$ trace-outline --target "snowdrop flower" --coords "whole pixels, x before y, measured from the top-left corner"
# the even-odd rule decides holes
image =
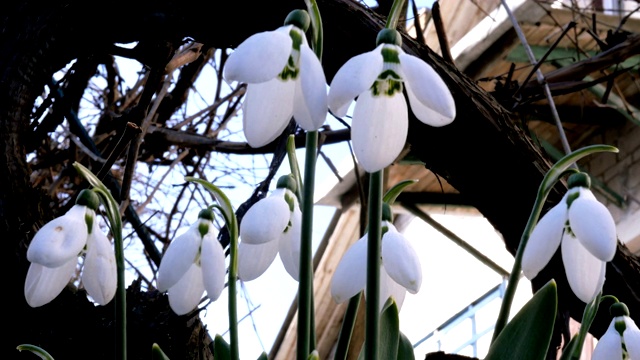
[[[296,187],[295,179],[289,175],[284,175],[278,180],[277,187],[269,196],[256,202],[245,214],[240,224],[240,240],[238,252],[238,272],[239,278],[245,281],[251,281],[262,275],[274,260],[278,253],[286,270],[296,281],[299,281],[299,269],[301,226],[301,213],[295,193]]]
[[[92,190],[82,190],[78,196],[75,205],[64,215],[53,220],[42,227],[35,235],[27,251],[27,258],[31,263],[26,277],[24,290],[27,303],[32,307],[37,307],[47,304],[59,295],[75,274],[78,258],[84,251],[85,255],[81,278],[82,284],[89,295],[96,304],[103,305],[109,303],[116,293],[117,279],[115,256],[109,240],[101,231],[95,212],[99,205],[99,198]]]
[[[419,291],[422,280],[422,270],[418,256],[408,240],[399,232],[391,222],[383,219],[382,226],[380,282],[380,296],[379,309],[382,310],[385,303],[392,296],[400,310],[407,291],[414,294]],[[339,262],[331,281],[331,293],[334,300],[338,303],[344,302],[366,289],[368,234],[366,234],[350,247]],[[385,214],[391,214],[390,210],[385,210]]]
[[[282,133],[293,116],[300,127],[307,131],[314,131],[320,128],[325,120],[328,109],[327,102],[326,79],[320,61],[308,45],[305,35],[310,23],[310,18],[307,12],[302,10],[293,10],[285,21],[285,25],[276,30],[258,33],[248,38],[231,53],[224,67],[224,77],[228,80],[248,83],[243,108],[243,128],[246,139],[251,147],[260,147],[269,143]]]
[[[615,303],[610,307],[611,315],[614,317],[608,329],[605,333],[599,340],[592,355],[592,360],[635,360],[640,359],[640,330],[633,320],[629,316],[629,311],[626,305],[622,303]]]
[[[195,309],[200,301],[205,289],[210,300],[215,301],[220,295],[224,287],[226,270],[224,250],[216,237],[213,223],[214,215],[210,209],[204,209],[198,215],[199,219],[184,233],[173,240],[163,256],[157,275],[157,287],[159,291],[168,293],[170,307],[177,315],[183,315]]]
[[[449,89],[437,73],[429,65],[419,58],[405,53],[401,48],[401,38],[397,30],[385,29],[379,33],[377,41],[378,46],[372,51],[351,58],[340,68],[331,82],[328,98],[329,109],[338,117],[344,117],[353,99],[358,98],[354,109],[351,130],[352,142],[357,159],[366,171],[375,172],[391,164],[401,152],[405,144],[408,130],[408,110],[402,88],[406,89],[412,111],[421,122],[433,126],[443,126],[452,122],[456,114],[455,104]]]
[[[615,223],[607,208],[596,199],[590,189],[590,177],[584,173],[578,173],[570,176],[568,182],[569,190],[558,204],[547,212],[540,220],[534,229],[524,250],[522,261],[522,268],[525,276],[531,280],[545,267],[560,246],[567,279],[572,290],[577,297],[586,303],[590,302],[601,290],[605,279],[606,262],[611,261],[615,254],[617,247],[617,241]]]

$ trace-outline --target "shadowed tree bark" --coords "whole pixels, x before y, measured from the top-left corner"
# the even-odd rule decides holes
[[[53,198],[32,182],[27,153],[47,142],[46,124],[51,129],[62,122],[69,110],[76,108],[83,89],[98,64],[108,63],[117,50],[115,44],[139,42],[128,54],[150,68],[149,79],[137,104],[124,114],[115,117],[106,110],[100,124],[105,133],[123,134],[128,125],[140,125],[147,112],[152,96],[158,93],[161,76],[173,52],[187,37],[203,44],[206,49],[232,48],[250,35],[279,27],[290,10],[305,7],[304,1],[229,1],[212,4],[205,10],[198,1],[112,1],[97,9],[93,3],[65,0],[46,2],[25,1],[6,5],[0,23],[0,187],[0,239],[6,242],[8,250],[3,252],[9,285],[4,288],[10,311],[2,347],[3,358],[16,358],[16,345],[24,343],[40,345],[57,358],[74,358],[80,354],[97,359],[114,359],[114,302],[101,308],[93,306],[83,293],[66,290],[52,303],[34,310],[24,300],[23,289],[28,263],[25,257],[27,247],[37,228],[65,211]],[[456,121],[443,128],[432,128],[411,117],[409,136],[412,155],[423,161],[429,169],[446,179],[479,209],[505,238],[505,246],[511,253],[515,252],[541,180],[550,163],[518,125],[519,120],[471,80],[426,47],[405,36],[404,50],[422,58],[433,66],[449,86],[455,99],[458,112]],[[149,359],[152,342],[157,342],[171,358],[211,358],[210,338],[196,314],[178,317],[170,310],[165,296],[155,291],[142,291],[138,281],[128,289],[130,359]],[[339,67],[351,57],[374,48],[377,33],[384,25],[384,19],[356,3],[345,0],[318,0],[325,24],[324,67],[329,82]],[[605,293],[614,294],[629,307],[633,318],[640,324],[640,263],[620,244],[616,257],[608,266]],[[57,71],[76,59],[73,84],[79,88],[64,89],[70,103],[57,102],[52,116],[33,132],[35,102]],[[535,289],[554,277],[558,283],[560,314],[567,314],[580,320],[584,305],[568,289],[560,259],[556,257],[534,282]],[[115,135],[99,143],[85,144],[104,154],[127,154]],[[144,144],[139,153],[160,154],[177,141],[165,136],[152,146]],[[194,146],[195,150],[232,152],[238,144],[216,143]],[[142,238],[160,236],[147,233],[130,209],[124,215]],[[109,173],[104,179],[115,195],[120,193],[121,175]],[[166,119],[186,98],[174,93],[174,104],[163,102]],[[610,320],[606,314],[596,318],[592,331],[601,335]],[[77,156],[72,151],[64,158],[45,159],[68,167]],[[344,141],[344,134],[328,131],[326,141]],[[548,208],[559,200],[563,188],[559,184],[558,191],[550,196]],[[97,174],[102,164],[84,158],[84,162]],[[158,248],[147,245],[149,256],[159,260]],[[68,170],[74,187],[81,186],[78,177]],[[176,134],[181,140],[193,134]],[[135,139],[135,132],[125,139]]]

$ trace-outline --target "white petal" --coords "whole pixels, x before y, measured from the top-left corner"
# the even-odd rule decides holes
[[[337,303],[341,303],[347,301],[365,288],[366,278],[367,235],[365,235],[351,246],[345,253],[336,268],[331,281],[331,293],[333,298]]]
[[[177,283],[168,290],[169,302],[170,306],[175,313],[179,315],[183,315],[195,309],[199,303],[205,290],[204,287],[201,268],[193,263],[187,271]]]
[[[575,237],[565,234],[563,237],[561,247],[562,257],[569,285],[576,296],[585,303],[589,303],[602,289],[605,278],[606,263],[593,256]]]
[[[226,272],[225,257],[224,251],[219,241],[211,234],[206,234],[202,240],[201,257],[201,265],[203,282],[208,296],[214,302],[221,294],[225,284],[225,276]]]
[[[294,99],[296,86],[295,81],[290,80],[284,81],[277,77],[269,81],[257,84],[252,84],[248,85],[243,106],[243,130],[248,143],[253,147],[260,147],[270,143],[281,134],[288,124],[293,114]]]
[[[261,244],[279,239],[288,225],[291,212],[287,203],[279,193],[278,189],[268,197],[260,200],[250,207],[242,219],[240,226],[240,237],[243,242],[249,244]]]
[[[279,241],[272,241],[262,244],[248,244],[244,242],[239,242],[238,255],[238,277],[244,281],[250,281],[256,279],[264,273],[274,260],[278,252],[279,245]]]
[[[296,206],[292,215],[291,221],[292,225],[290,229],[285,233],[284,233],[279,241],[279,254],[282,262],[287,272],[291,275],[294,280],[299,281],[299,275],[301,231],[301,222],[302,222],[300,209]]]
[[[44,225],[35,235],[27,251],[27,258],[30,262],[34,262],[52,268],[58,267],[68,262],[72,259],[76,259],[86,244],[88,233],[85,217],[87,210],[86,206],[78,205],[74,205],[66,214],[51,221]]]
[[[626,327],[623,336],[631,360],[640,359],[640,330],[634,321],[630,317],[625,317],[624,322],[625,320]]]
[[[77,259],[72,259],[58,268],[49,268],[36,263],[32,263],[29,268],[26,278],[24,291],[26,300],[31,307],[38,307],[47,304],[58,296],[69,282],[75,271],[77,263]]]
[[[621,338],[614,326],[614,322],[613,320],[608,329],[603,336],[599,339],[597,344],[592,355],[592,360],[603,360],[622,359],[622,347]]]
[[[381,268],[380,273],[380,292],[379,311],[382,310],[386,301],[390,297],[392,297],[396,303],[399,311],[401,309],[404,299],[406,295],[406,289],[401,285],[395,282],[386,272],[384,268]]]
[[[328,112],[327,103],[327,89],[326,80],[322,66],[314,52],[306,45],[301,45],[300,52],[300,72],[299,79],[296,86],[296,92],[294,102],[294,118],[301,128],[307,131],[314,131],[319,129],[324,123]]]
[[[95,222],[92,232],[87,241],[87,251],[83,267],[82,276],[82,283],[90,297],[99,305],[104,305],[110,302],[114,297],[117,287],[117,267],[114,251],[109,240],[100,230],[99,226]]]
[[[383,59],[381,53],[382,44],[375,49],[369,52],[358,55],[348,60],[338,71],[335,75],[331,83],[328,96],[328,105],[331,110],[336,116],[341,117],[345,116],[349,106],[354,99],[362,93],[371,88],[374,82],[381,73],[383,65]]]
[[[351,131],[351,135],[355,154],[358,161],[367,172],[374,172],[382,169],[393,163],[404,147],[408,130],[408,112],[405,99],[400,92],[391,97],[385,95],[373,96],[370,91],[366,91],[358,98],[354,112]]]
[[[557,250],[561,241],[567,214],[567,207],[564,197],[560,202],[548,211],[539,221],[532,232],[523,253],[522,262],[522,269],[525,276],[530,280],[536,277],[539,272],[547,265]]]
[[[394,226],[389,224],[389,230],[382,236],[382,264],[387,274],[397,283],[401,285],[411,293],[415,294],[419,291],[422,280],[422,268],[418,257],[414,249],[410,243],[403,235],[396,230]]]
[[[399,57],[404,79],[409,97],[411,108],[417,118],[426,124],[434,126],[443,126],[452,122],[456,115],[456,109],[454,100],[449,89],[441,78],[433,68],[421,59],[400,51]]]
[[[584,188],[580,188],[580,196],[574,200],[569,209],[569,219],[571,228],[576,236],[585,247],[595,256],[603,261],[611,261],[613,258],[617,249],[617,240],[615,223],[608,209],[601,203],[597,200],[590,190]]]
[[[224,67],[224,77],[228,80],[249,83],[261,83],[272,79],[279,75],[283,70],[289,58],[292,48],[292,40],[289,34],[289,30],[290,26],[276,30],[258,33],[253,35],[248,38],[237,47],[234,52],[229,55]]]
[[[201,243],[201,236],[198,229],[199,221],[191,225],[187,231],[176,238],[171,242],[161,261],[157,275],[157,287],[159,291],[163,292],[174,286],[184,275],[195,262]]]

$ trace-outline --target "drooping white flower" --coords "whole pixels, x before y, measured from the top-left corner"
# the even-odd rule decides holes
[[[592,360],[633,360],[640,359],[640,330],[636,324],[629,316],[628,308],[623,303],[616,303],[611,306],[611,312],[613,319],[608,329],[605,333],[599,340],[592,355]]]
[[[267,197],[256,202],[245,214],[240,224],[240,240],[238,252],[238,276],[244,281],[251,281],[262,275],[272,263],[278,253],[287,272],[297,281],[299,280],[299,268],[301,229],[301,213],[295,193],[295,181],[292,176],[284,175],[278,181],[277,188]]]
[[[274,31],[261,32],[250,36],[231,53],[224,66],[224,76],[227,80],[248,83],[243,108],[243,130],[248,143],[253,147],[260,147],[269,143],[282,133],[293,116],[300,127],[308,131],[314,131],[320,128],[324,122],[327,114],[327,102],[326,79],[319,60],[307,43],[305,32],[309,26],[310,19],[306,11],[294,10],[285,21],[285,25]]]
[[[357,98],[352,120],[351,135],[356,158],[366,171],[375,172],[391,164],[401,152],[405,144],[408,130],[408,109],[403,92],[405,88],[413,112],[420,121],[431,126],[443,126],[452,122],[456,114],[455,104],[449,89],[434,69],[421,59],[405,53],[402,49],[400,36],[395,30],[383,29],[378,36],[378,45],[374,50],[351,58],[338,71],[331,82],[328,98],[328,106],[337,117],[344,117],[352,101]]]
[[[544,268],[556,251],[560,247],[566,275],[570,286],[575,295],[587,304],[601,291],[605,278],[606,262],[611,261],[615,255],[617,244],[615,222],[606,207],[596,199],[590,189],[590,179],[586,173],[572,174],[569,180],[569,190],[558,204],[548,211],[540,220],[532,232],[524,251],[522,261],[522,269],[526,277],[531,280]]]
[[[381,241],[380,296],[379,308],[381,311],[388,297],[393,297],[400,309],[407,291],[414,294],[419,291],[422,280],[422,270],[418,256],[408,240],[398,231],[393,224],[387,221],[382,222],[383,233]],[[367,233],[347,250],[337,266],[331,282],[331,293],[334,300],[338,303],[346,301],[360,292],[366,289],[368,235]]]
[[[220,242],[216,239],[213,221],[213,214],[211,210],[205,209],[200,212],[198,221],[191,225],[187,231],[173,240],[164,255],[157,273],[157,287],[159,291],[168,293],[170,306],[176,314],[183,315],[195,309],[199,303],[206,289],[209,299],[213,301],[219,297],[224,287],[226,268],[224,251]]]
[[[99,200],[96,194],[90,190],[83,190],[78,196],[76,203],[66,214],[51,221],[41,228],[34,237],[27,251],[27,258],[31,263],[25,282],[25,298],[30,306],[37,307],[47,304],[58,296],[74,275],[78,261],[78,257],[86,252],[81,275],[82,284],[90,297],[99,305],[104,305],[110,302],[116,293],[117,281],[115,255],[109,240],[100,230],[99,221],[94,214],[99,205]]]
[[[84,287],[89,295],[97,304],[104,305],[110,302],[117,290],[117,268],[114,250],[110,241],[101,231],[97,221],[93,223],[93,229],[87,238],[86,251],[81,278]]]

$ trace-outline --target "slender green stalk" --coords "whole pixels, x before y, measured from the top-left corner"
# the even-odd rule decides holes
[[[380,268],[381,246],[381,228],[382,206],[382,171],[378,171],[370,174],[368,205],[368,227],[367,260],[367,275],[365,325],[365,360],[378,360],[378,355],[379,313],[380,291]]]
[[[214,185],[205,180],[187,176],[185,180],[200,184],[214,196],[218,204],[213,206],[219,209],[225,220],[230,240],[230,261],[228,279],[228,308],[229,324],[230,342],[229,347],[230,359],[235,360],[239,360],[239,344],[237,310],[237,300],[236,296],[237,292],[238,256],[238,239],[239,235],[237,217],[229,199],[223,191]]]
[[[99,196],[101,202],[105,208],[111,232],[114,239],[115,254],[117,270],[117,279],[116,304],[115,308],[116,314],[116,324],[118,324],[119,335],[117,338],[116,352],[120,353],[120,359],[127,360],[127,315],[126,300],[125,277],[125,262],[123,246],[122,227],[122,223],[118,204],[115,200],[106,186],[88,169],[78,162],[74,162],[74,168],[94,187],[93,189]]]
[[[598,152],[618,152],[617,148],[606,145],[591,145],[577,150],[565,156],[556,162],[548,171],[540,184],[533,208],[522,235],[516,254],[512,270],[509,277],[507,286],[495,327],[493,335],[492,342],[495,340],[508,322],[509,314],[520,276],[522,257],[529,238],[540,216],[544,204],[550,192],[557,182],[575,162],[588,155]]]
[[[306,148],[304,172],[304,185],[301,202],[302,214],[300,258],[300,275],[298,305],[298,323],[297,356],[297,360],[306,360],[312,350],[310,344],[315,342],[312,338],[312,330],[313,328],[311,312],[314,311],[313,298],[312,242],[313,224],[313,204],[317,151],[318,135],[317,131],[309,131],[306,135]]]
[[[301,174],[297,159],[295,143],[295,139],[294,135],[290,135],[287,142],[287,154],[289,162],[291,172],[296,180],[296,196],[298,199],[302,199],[302,189],[303,187]]]
[[[306,360],[311,352],[315,347],[315,328],[313,312],[315,308],[313,298],[312,240],[313,228],[313,202],[315,187],[315,175],[317,155],[318,137],[318,131],[308,131],[306,135],[305,154],[304,185],[302,190],[301,205],[302,214],[300,260],[300,275],[298,303],[298,323],[297,360]],[[323,38],[322,22],[319,9],[315,0],[306,0],[307,9],[311,17],[313,36],[312,48],[320,61],[322,60]]]
[[[401,13],[402,8],[404,4],[404,0],[395,0],[391,7],[389,15],[387,19],[386,28],[389,29],[395,29],[397,26]]]
[[[231,357],[232,360],[239,360],[239,343],[237,309],[237,297],[238,261],[238,239],[237,222],[234,222],[235,228],[233,233],[230,228],[230,261],[228,279],[228,312],[229,316]]]

